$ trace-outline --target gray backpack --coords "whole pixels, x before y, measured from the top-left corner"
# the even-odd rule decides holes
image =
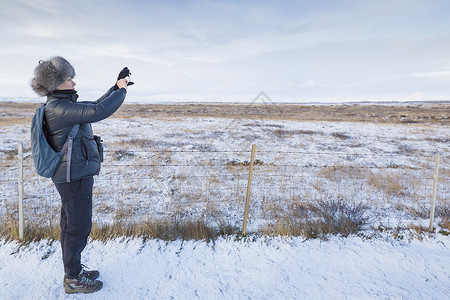
[[[42,104],[36,111],[35,115],[33,117],[31,127],[31,134],[32,154],[34,165],[38,175],[48,178],[53,176],[65,152],[67,151],[67,166],[66,181],[70,183],[70,168],[73,140],[77,134],[80,126],[80,124],[75,124],[72,128],[64,145],[61,152],[56,152],[49,144],[45,135],[43,125],[45,108],[45,104]]]

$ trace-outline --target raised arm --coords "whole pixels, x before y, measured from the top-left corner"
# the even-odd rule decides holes
[[[77,103],[84,104],[97,104],[104,100],[105,99],[114,91],[115,91],[115,87],[113,86],[102,96],[98,99],[94,101],[77,101]]]
[[[115,91],[115,86],[114,86],[110,88],[105,94],[95,101],[92,102],[95,104],[99,103],[108,97],[111,93]]]
[[[113,114],[123,103],[127,92],[125,86],[115,91],[97,103],[92,102],[78,103],[79,102],[73,103],[67,101],[61,102],[54,107],[55,115],[62,117],[60,121],[67,125],[98,122],[99,121],[105,119]]]

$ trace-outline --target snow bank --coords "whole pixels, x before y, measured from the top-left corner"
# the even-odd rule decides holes
[[[19,247],[17,243],[0,242],[0,299],[7,299],[370,299],[447,299],[450,294],[450,254],[449,250],[450,238],[441,236],[423,241],[414,240],[407,243],[383,239],[365,240],[354,236],[346,239],[334,238],[329,241],[293,239],[259,239],[252,241],[219,239],[214,243],[187,241],[168,242],[157,240],[114,240],[104,243],[96,241],[89,243],[83,254],[83,261],[92,268],[99,268],[105,286],[100,292],[89,295],[66,295],[62,286],[63,272],[59,243],[38,242],[25,247]]]

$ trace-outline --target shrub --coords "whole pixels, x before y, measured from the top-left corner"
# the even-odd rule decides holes
[[[354,204],[347,203],[341,200],[332,200],[330,201],[320,201],[313,212],[313,214],[318,220],[318,225],[320,228],[323,235],[330,234],[339,234],[346,237],[347,236],[358,232],[363,229],[363,226],[367,224],[369,220],[367,213],[369,206],[360,203]]]
[[[272,224],[267,225],[262,231],[263,234],[272,235],[304,236],[309,239],[314,238],[326,239],[330,235],[340,235],[346,237],[351,234],[355,234],[363,229],[365,225],[369,224],[370,220],[368,213],[369,206],[362,204],[353,204],[345,202],[341,200],[321,200],[314,203],[300,203],[296,205],[290,214]]]

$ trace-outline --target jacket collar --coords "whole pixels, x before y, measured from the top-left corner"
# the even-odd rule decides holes
[[[78,98],[77,91],[73,90],[55,90],[54,92],[50,93],[47,97],[47,103],[52,100],[69,100],[73,102],[74,103],[76,102]]]

